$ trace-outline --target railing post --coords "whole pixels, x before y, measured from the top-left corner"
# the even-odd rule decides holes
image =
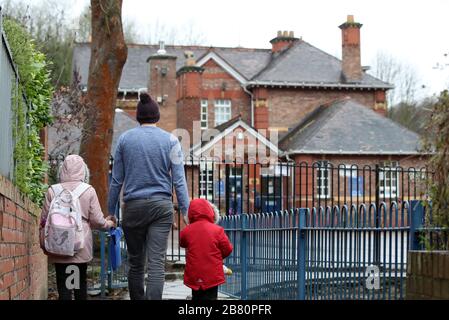
[[[101,262],[100,260],[101,265],[100,276],[100,283],[101,297],[105,297],[106,276],[105,256],[105,232],[101,231],[100,234],[100,254]]]
[[[247,297],[247,234],[246,230],[247,226],[247,218],[248,218],[247,214],[242,214],[241,217],[241,223],[240,244],[240,248],[241,270],[241,299],[246,301]]]
[[[380,170],[380,166],[376,164],[375,169],[375,183],[376,187],[375,202],[376,207],[375,214],[375,227],[373,243],[373,249],[374,253],[373,258],[373,265],[380,265],[380,246],[381,244],[380,233],[378,229],[380,226],[381,219],[380,206]],[[385,187],[384,190],[385,193]]]
[[[111,258],[111,252],[110,248],[112,241],[111,243],[111,238],[109,234],[106,235],[105,247],[105,249],[107,245],[107,262],[108,260],[107,268],[107,272],[108,290],[110,291],[112,290],[113,274]]]
[[[226,215],[229,215],[230,213],[230,194],[229,190],[231,186],[230,185],[230,178],[229,180],[230,171],[229,164],[227,163],[225,163],[225,205]]]
[[[305,300],[305,284],[306,278],[305,280],[306,268],[306,239],[305,234],[306,230],[304,229],[306,224],[306,209],[302,208],[299,209],[298,234],[298,245],[297,250],[298,250],[297,254],[298,258],[298,272],[297,276],[298,286],[298,300]]]
[[[417,200],[410,200],[410,220],[409,243],[409,250],[422,250],[422,245],[419,238],[418,232],[421,227],[422,229],[424,218],[424,207],[421,201]]]

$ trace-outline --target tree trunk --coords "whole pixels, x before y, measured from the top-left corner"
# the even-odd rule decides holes
[[[91,176],[91,183],[96,190],[104,213],[107,214],[108,173],[110,152],[113,134],[113,128],[118,88],[123,67],[126,61],[128,50],[124,39],[121,16],[122,8],[122,0],[91,0],[92,22],[92,31],[91,54],[89,69],[87,94],[88,114],[87,120],[84,125],[81,144],[80,153],[85,160],[90,170]]]

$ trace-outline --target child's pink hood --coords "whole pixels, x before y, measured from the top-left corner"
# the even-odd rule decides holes
[[[88,175],[88,170],[83,158],[77,155],[68,155],[65,159],[59,171],[60,183],[71,182],[78,182],[76,181],[86,182]]]

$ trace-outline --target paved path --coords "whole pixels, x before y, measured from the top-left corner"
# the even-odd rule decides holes
[[[182,280],[177,280],[173,281],[166,281],[164,285],[163,300],[191,300],[191,289],[190,289],[184,285]],[[218,296],[218,300],[227,300],[232,299],[226,295],[219,293]],[[129,292],[124,296],[123,300],[129,300]]]

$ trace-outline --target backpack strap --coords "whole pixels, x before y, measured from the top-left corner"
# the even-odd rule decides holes
[[[85,183],[80,183],[82,184],[78,185],[72,193],[75,197],[75,198],[79,199],[84,192],[88,190],[91,186],[89,184]]]
[[[54,193],[54,197],[56,197],[60,195],[63,191],[64,189],[62,185],[60,184],[54,184],[56,185],[52,185],[51,188],[52,188]]]
[[[73,198],[74,196],[73,200],[78,199],[82,196],[81,195],[91,187],[91,185],[82,182],[82,183],[77,186],[72,192]],[[82,213],[80,216],[80,220],[78,221],[80,228],[81,226],[81,221],[83,220],[87,222],[89,222],[89,219],[85,218]]]

